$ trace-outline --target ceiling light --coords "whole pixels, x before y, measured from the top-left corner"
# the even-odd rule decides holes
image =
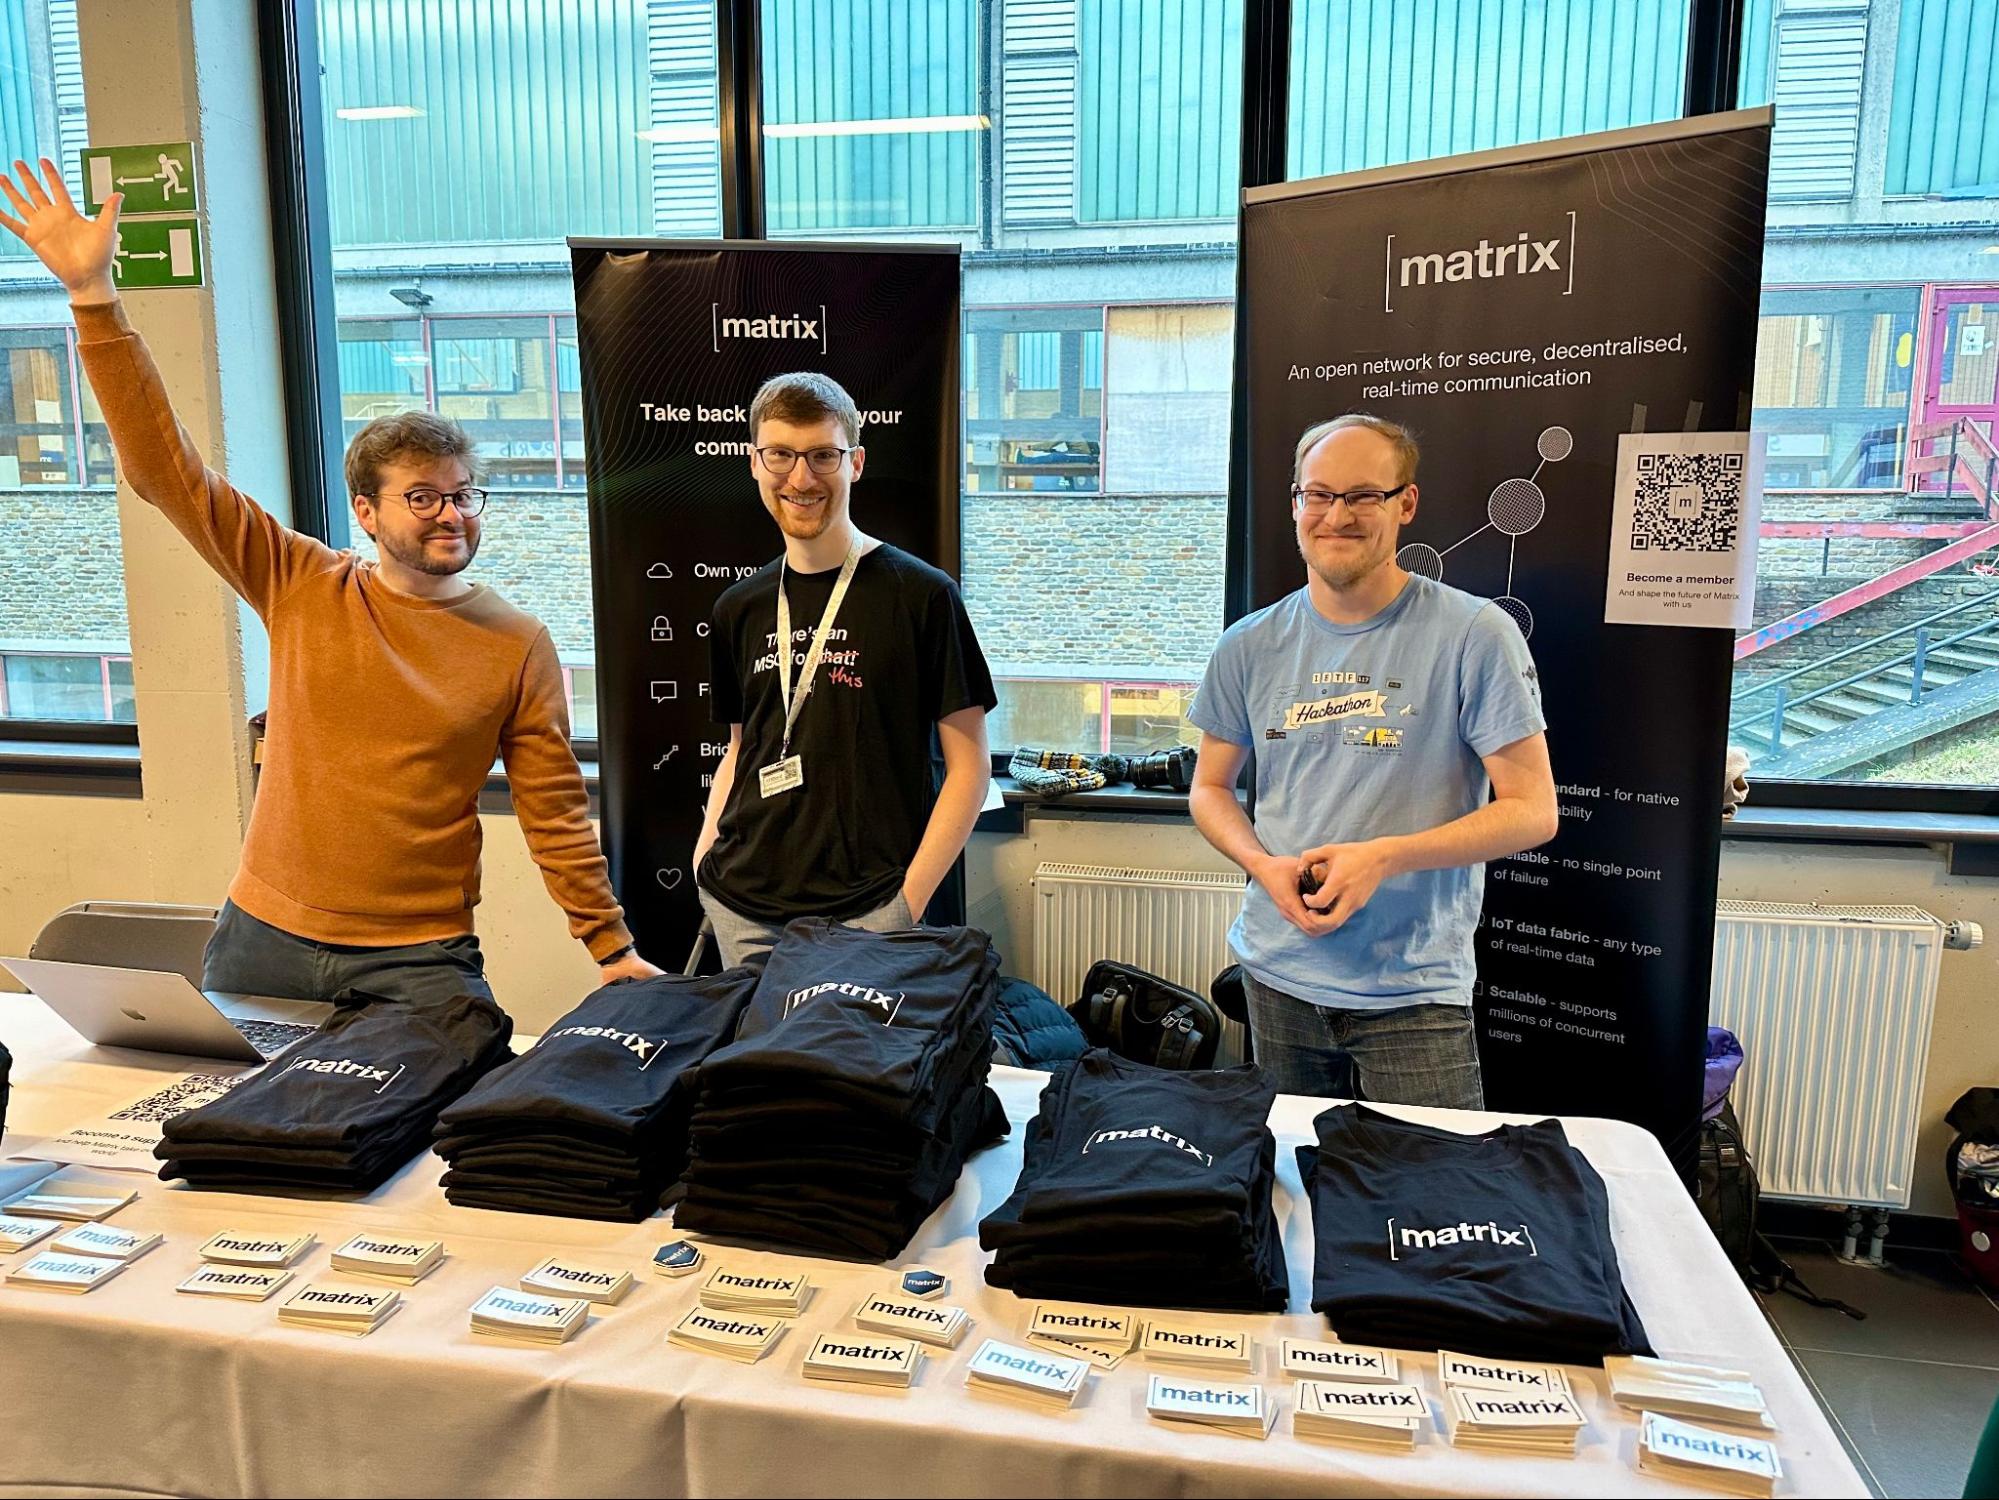
[[[827,122],[765,125],[764,134],[771,138],[845,136],[914,133],[938,133],[990,129],[989,117],[982,115],[940,115],[923,117],[885,118]]]
[[[400,119],[421,117],[425,111],[409,105],[379,105],[371,106],[339,108],[335,112],[339,119],[354,121]]]
[[[1979,253],[1989,255],[1999,255],[1999,244],[1995,244],[1983,248]]]

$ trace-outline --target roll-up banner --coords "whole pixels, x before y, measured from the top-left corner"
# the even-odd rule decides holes
[[[1358,409],[1409,425],[1422,443],[1419,511],[1399,538],[1402,567],[1498,602],[1522,627],[1536,664],[1562,811],[1555,841],[1488,866],[1476,1001],[1488,1105],[1497,1109],[1618,1117],[1651,1129],[1684,1171],[1691,1162],[1701,1103],[1733,632],[1751,605],[1758,474],[1749,429],[1770,139],[1766,108],[1247,191],[1242,240],[1248,422],[1248,608],[1261,608],[1304,583],[1288,498],[1296,438],[1313,422]]]
[[[690,862],[712,776],[729,738],[708,711],[709,619],[719,593],[778,557],[783,541],[752,476],[747,408],[760,383],[775,374],[808,369],[837,379],[861,408],[866,468],[851,497],[856,525],[957,576],[960,570],[959,431],[960,271],[956,247],[572,239],[594,593],[602,830],[613,881],[641,950],[655,961],[676,968],[702,922]]]

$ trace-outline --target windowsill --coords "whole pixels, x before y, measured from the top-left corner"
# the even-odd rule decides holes
[[[1756,806],[1752,800],[1721,826],[1724,842],[1784,842],[1944,846],[1950,851],[1953,873],[1999,875],[1999,815],[1899,812]],[[142,785],[138,746],[21,740],[0,742],[0,791],[138,796]],[[1021,832],[1030,815],[1053,818],[1144,817],[1179,820],[1188,816],[1187,793],[1116,786],[1044,799],[1031,794],[1008,776],[995,775],[1005,806],[983,815],[978,826],[982,832]],[[506,814],[513,809],[504,770],[496,763],[481,792],[480,811]],[[600,764],[595,759],[580,761],[594,816],[599,815]]]

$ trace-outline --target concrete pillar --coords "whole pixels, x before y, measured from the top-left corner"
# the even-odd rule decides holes
[[[254,0],[79,0],[78,15],[90,140],[97,145],[193,139],[205,223],[208,287],[131,292],[126,307],[161,367],[178,415],[210,463],[282,517],[289,514],[258,63]],[[120,483],[119,505],[144,785],[145,847],[133,850],[133,890],[103,894],[219,903],[236,866],[252,798],[246,668],[261,707],[265,649],[261,626],[165,521]]]

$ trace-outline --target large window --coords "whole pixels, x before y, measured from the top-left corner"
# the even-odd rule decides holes
[[[566,668],[574,733],[590,739],[596,727],[580,385],[567,235],[704,236],[720,233],[716,10],[713,0],[537,0],[468,6],[455,0],[314,0],[322,67],[321,100],[333,253],[343,443],[372,418],[402,410],[431,410],[461,421],[477,443],[487,485],[500,493],[490,510],[479,567],[547,624]],[[335,541],[367,548],[339,496],[333,507]]]
[[[1999,409],[1999,97],[1991,87],[1992,7],[1970,0],[1751,0],[1742,63],[1742,103],[1778,105],[1753,419],[1769,450],[1754,625],[1787,627],[1738,641],[1731,738],[1751,752],[1751,775],[1780,780],[1991,786],[1999,782],[1999,458],[1993,440]]]
[[[914,0],[763,0],[766,209],[772,234],[960,242],[965,276],[963,533],[965,597],[1002,690],[992,743],[1135,751],[1194,738],[1183,711],[1221,628],[1243,39],[1239,0]]]
[[[118,519],[108,434],[81,372],[65,295],[13,235],[0,234],[0,721],[17,733],[32,733],[34,721],[129,723],[134,715]],[[12,154],[30,158],[45,154],[72,174],[85,136],[80,60],[73,0],[0,0],[0,123]]]

